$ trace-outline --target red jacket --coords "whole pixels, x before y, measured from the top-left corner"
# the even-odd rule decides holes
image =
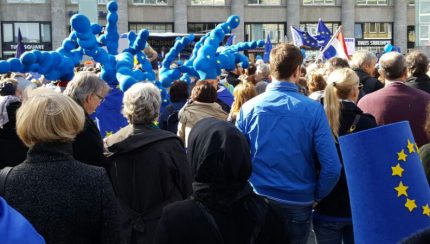
[[[382,89],[379,90],[365,96],[358,103],[359,108],[363,110],[363,112],[372,114],[375,118],[378,125],[383,125],[406,120],[409,121],[415,140],[419,147],[429,142],[424,129],[426,118],[426,108],[430,101],[430,94],[408,86],[400,82],[393,82],[395,83],[388,84]]]

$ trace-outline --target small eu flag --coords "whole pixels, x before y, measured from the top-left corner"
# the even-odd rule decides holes
[[[94,114],[92,114],[92,118],[95,120],[101,134],[102,138],[109,136],[116,132],[123,127],[129,124],[126,119],[121,112],[122,112],[122,104],[123,94],[118,88],[114,88],[106,97],[104,101],[99,106]]]
[[[430,191],[419,155],[419,151],[414,139],[408,122],[404,121],[340,137],[339,141],[345,168],[351,204],[355,242],[359,244],[363,243],[396,243],[422,229],[430,227]]]
[[[265,63],[269,63],[270,57],[270,53],[272,49],[272,45],[270,37],[270,34],[267,35],[267,40],[265,44],[265,49],[264,53],[263,60]]]

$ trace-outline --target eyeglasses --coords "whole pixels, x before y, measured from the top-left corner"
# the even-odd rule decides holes
[[[100,103],[101,103],[106,99],[104,97],[99,95],[95,93],[94,94],[100,99]]]
[[[358,87],[360,91],[363,87],[363,84],[362,83],[358,83]]]

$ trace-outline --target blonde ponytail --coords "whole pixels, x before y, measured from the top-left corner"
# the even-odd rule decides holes
[[[325,112],[327,116],[332,133],[336,139],[338,136],[338,132],[340,125],[340,106],[339,99],[337,95],[335,84],[335,82],[331,82],[326,86],[325,90],[324,105]]]
[[[327,86],[325,90],[324,104],[324,108],[334,137],[336,138],[339,136],[341,104],[339,99],[348,99],[348,98],[355,87],[359,85],[359,78],[353,70],[349,68],[345,68],[339,69],[331,73],[327,80]]]

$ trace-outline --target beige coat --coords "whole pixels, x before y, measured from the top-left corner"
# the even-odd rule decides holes
[[[202,119],[212,117],[222,120],[226,121],[228,114],[222,110],[221,106],[217,103],[203,103],[195,101],[194,102],[185,106],[180,110],[179,115],[178,131],[177,134],[184,142],[186,148],[188,141],[188,136],[191,130],[196,123]]]

